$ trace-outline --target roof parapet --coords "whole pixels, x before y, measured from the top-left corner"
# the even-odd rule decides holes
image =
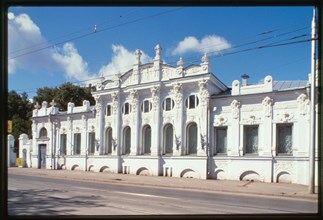
[[[238,80],[234,80],[232,84],[232,95],[239,95],[252,94],[266,92],[272,92],[273,90],[273,81],[271,76],[269,75],[267,76],[266,76],[263,83],[262,84],[248,85],[249,84],[244,85],[240,85],[240,83]]]

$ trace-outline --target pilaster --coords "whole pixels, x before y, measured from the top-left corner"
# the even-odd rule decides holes
[[[263,117],[262,136],[262,143],[260,144],[262,147],[262,151],[259,151],[259,156],[269,156],[273,155],[272,149],[273,143],[273,125],[272,121],[273,113],[272,114],[273,99],[272,99],[268,96],[264,98],[262,102],[263,108]]]
[[[152,99],[152,112],[153,114],[151,126],[152,131],[151,138],[151,156],[156,156],[161,155],[160,136],[160,126],[161,128],[160,121],[160,101],[159,103],[160,88],[156,86],[155,85],[152,89],[151,87]]]
[[[175,101],[175,107],[176,115],[175,119],[177,119],[173,122],[174,130],[175,144],[173,150],[173,155],[175,156],[179,156],[185,154],[185,151],[183,143],[183,133],[184,135],[183,126],[184,122],[183,113],[183,91],[182,84],[180,83],[175,83],[174,85],[173,83],[172,96]]]
[[[208,140],[207,133],[208,125],[209,121],[207,117],[208,109],[208,98],[209,94],[207,88],[208,79],[203,79],[199,81],[199,87],[200,107],[199,105],[200,110],[199,131],[199,135],[198,133],[199,138],[199,142],[197,146],[197,156],[206,156],[207,154],[207,150]]]
[[[240,146],[241,133],[240,135],[240,108],[241,106],[239,101],[235,100],[234,99],[231,103],[231,117],[232,115],[231,124],[231,128],[229,132],[228,130],[228,139],[232,140],[231,141],[231,143],[228,147],[228,156],[236,156],[243,155],[242,143]]]
[[[103,138],[104,122],[104,117],[103,102],[102,98],[100,96],[96,96],[95,98],[94,96],[96,103],[95,107],[96,113],[96,117],[95,136],[95,143],[96,143],[94,155],[99,155],[103,153],[103,148],[104,146],[102,142]],[[86,144],[88,144],[87,142]]]
[[[137,155],[138,153],[139,147],[139,143],[140,133],[138,120],[139,118],[139,113],[138,98],[138,94],[137,90],[134,89],[130,91],[129,98],[131,105],[131,117],[132,119],[130,123],[131,123],[131,146],[130,155]]]
[[[121,153],[121,141],[120,143],[121,137],[121,121],[122,123],[121,114],[122,112],[120,106],[120,99],[119,95],[120,93],[116,91],[117,92],[115,92],[111,94],[112,102],[112,109],[113,119],[111,127],[112,127],[112,155],[120,155]]]

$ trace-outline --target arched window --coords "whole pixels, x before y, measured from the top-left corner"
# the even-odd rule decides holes
[[[39,138],[46,138],[47,136],[47,132],[46,128],[43,127],[43,129],[42,127],[39,133]]]
[[[130,153],[131,141],[131,130],[129,126],[128,126],[124,128],[123,133],[123,145],[122,154],[125,155]]]
[[[95,132],[89,132],[88,135],[88,146],[89,154],[94,154],[95,150],[95,141],[96,143],[95,136]]]
[[[150,101],[148,100],[144,100],[141,107],[142,108],[142,112],[146,113],[151,111],[152,107],[152,105]]]
[[[199,99],[198,99],[197,95],[190,95],[186,100],[186,108],[191,109],[193,109],[197,107],[199,103]]]
[[[164,111],[169,111],[173,109],[174,107],[174,100],[169,97],[165,99],[164,100],[162,106]]]
[[[131,106],[128,102],[124,104],[122,108],[122,110],[123,114],[127,115],[128,114],[131,112]]]
[[[163,154],[172,154],[173,152],[173,143],[174,139],[173,128],[172,124],[168,124],[164,127],[163,144]]]
[[[187,126],[187,130],[186,135],[187,135],[186,139],[187,143],[186,144],[187,150],[187,154],[196,154],[197,152],[197,133],[197,125],[194,121]]]
[[[111,105],[107,105],[106,108],[106,116],[111,116]]]
[[[111,154],[112,152],[112,128],[107,128],[105,134],[105,154]]]
[[[143,150],[143,154],[150,154],[151,152],[151,127],[148,125],[147,125],[143,127],[142,134],[142,142]]]

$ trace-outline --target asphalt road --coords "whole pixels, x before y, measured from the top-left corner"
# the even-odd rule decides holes
[[[8,174],[8,213],[10,216],[17,215],[48,215],[52,216],[61,215],[191,215],[198,214],[202,215],[207,214],[223,215],[230,214],[273,214],[290,213],[294,214],[303,213],[317,213],[317,202],[308,200],[301,200],[285,198],[279,198],[260,196],[250,196],[238,194],[231,194],[197,191],[185,189],[173,189],[143,186],[138,186],[73,180],[52,178],[39,176],[31,176],[12,174]]]

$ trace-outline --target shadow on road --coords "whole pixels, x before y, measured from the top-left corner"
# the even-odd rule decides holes
[[[30,215],[34,216],[39,215],[72,215],[82,208],[101,207],[107,206],[100,202],[100,196],[71,196],[67,197],[66,195],[67,191],[62,190],[50,189],[36,190],[33,189],[29,190],[8,190],[8,216],[25,215]]]

